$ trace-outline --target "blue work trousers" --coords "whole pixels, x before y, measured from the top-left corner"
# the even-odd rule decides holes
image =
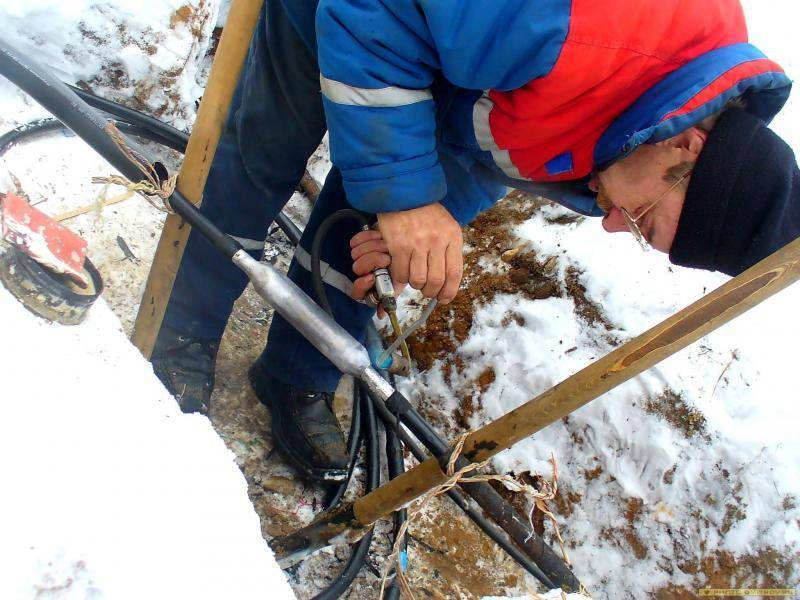
[[[226,233],[250,240],[265,240],[270,224],[294,192],[304,172],[309,157],[318,146],[326,130],[316,58],[288,18],[279,2],[268,1],[262,14],[205,189],[201,211]],[[196,232],[191,233],[165,317],[165,323],[180,332],[202,338],[220,338],[236,301],[248,283],[245,276]],[[263,369],[282,382],[310,391],[334,391],[340,372],[277,313],[271,323],[267,345],[259,359]],[[309,253],[314,234],[322,220],[341,208],[349,208],[339,173],[334,167],[327,178],[299,244]],[[337,321],[360,341],[374,310],[352,300],[340,290],[328,285],[324,286]],[[346,222],[330,230],[322,249],[322,260],[346,277],[353,278],[349,240],[358,230],[357,224]],[[304,292],[313,297],[310,273],[294,257],[288,275]],[[252,250],[253,257],[259,258],[261,250]]]

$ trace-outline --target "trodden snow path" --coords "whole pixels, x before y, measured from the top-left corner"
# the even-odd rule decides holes
[[[205,417],[183,414],[153,374],[152,369],[127,340],[118,321],[102,300],[93,307],[86,322],[73,328],[47,323],[25,310],[4,288],[0,288],[0,410],[3,416],[0,423],[0,598],[195,598],[295,598],[260,532],[259,520],[247,495],[247,485],[232,456]]]

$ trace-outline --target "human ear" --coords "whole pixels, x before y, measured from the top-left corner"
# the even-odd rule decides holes
[[[659,144],[670,147],[686,150],[696,157],[699,155],[703,148],[708,134],[700,128],[694,126],[676,135],[661,142]]]

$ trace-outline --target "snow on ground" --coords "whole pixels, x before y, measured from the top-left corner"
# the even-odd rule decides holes
[[[0,558],[4,567],[0,597],[28,597],[67,588],[80,597],[154,597],[249,597],[285,587],[262,540],[239,473],[204,418],[181,416],[148,367],[125,340],[108,308],[100,301],[85,325],[71,329],[39,323],[0,289],[0,324],[6,340],[0,347],[0,397],[6,417],[0,427],[0,476],[4,489],[26,490],[0,502]],[[797,285],[662,364],[499,456],[497,470],[551,472],[546,462],[552,451],[559,461],[563,498],[556,511],[577,573],[596,597],[639,598],[671,584],[693,589],[721,569],[720,552],[741,558],[773,549],[796,568],[787,586],[796,585],[800,488],[797,391],[793,379],[800,328],[794,316],[800,295]],[[477,310],[467,340],[455,353],[468,366],[445,386],[446,370],[442,363],[407,384],[457,410],[457,396],[490,368],[495,379],[483,387],[469,425],[476,426],[496,418],[719,285],[725,277],[671,267],[660,254],[643,254],[627,236],[607,236],[593,220],[570,220],[561,209],[545,208],[515,230],[521,242],[539,258],[555,257],[555,278],[563,288],[572,277],[585,288],[586,302],[601,309],[608,325],[583,321],[573,295],[534,300],[503,294]],[[33,0],[21,5],[0,7],[0,34],[60,70],[66,79],[86,81],[104,96],[136,98],[134,105],[183,127],[191,121],[192,104],[200,92],[194,76],[217,16],[218,2],[163,0],[94,2]],[[97,193],[71,165],[78,162],[92,174],[105,174],[108,167],[77,140],[56,137],[38,145],[34,161],[22,149],[10,151],[6,164],[25,178],[26,190],[52,212],[94,200]],[[73,226],[93,240],[92,256],[105,275],[111,293],[129,293],[147,266],[124,261],[114,238],[122,235],[138,256],[149,257],[161,215],[136,199],[75,220]],[[745,1],[754,42],[793,74],[800,68],[791,0]],[[0,81],[0,124],[4,129],[45,114],[5,81]],[[800,107],[795,97],[773,125],[800,150]],[[508,271],[508,266],[491,254],[481,261],[487,270]],[[197,22],[187,21],[183,5],[196,10]],[[160,41],[154,49],[143,42],[150,35]],[[311,171],[321,177],[324,159]],[[35,392],[19,386],[35,380]]]
[[[791,316],[800,301],[800,288],[794,287],[609,394],[511,448],[494,460],[498,471],[551,473],[547,461],[553,452],[559,463],[563,493],[569,493],[569,514],[559,519],[577,573],[587,587],[602,597],[637,598],[670,584],[693,588],[694,574],[681,571],[717,550],[740,555],[775,548],[790,562],[800,546],[797,499],[800,495],[800,439],[797,435],[798,408],[794,365],[800,326]],[[563,211],[551,208],[522,225],[517,232],[541,257],[558,256],[563,282],[567,265],[580,270],[588,299],[601,307],[614,328],[609,332],[601,324],[590,326],[579,318],[574,300],[568,297],[533,300],[504,294],[476,312],[470,335],[457,354],[467,367],[451,392],[434,372],[426,374],[427,393],[447,399],[454,410],[461,394],[489,368],[495,377],[480,397],[482,408],[473,418],[473,427],[497,418],[615,348],[611,338],[624,342],[720,284],[723,277],[671,267],[663,256],[642,254],[629,237],[608,238],[594,221],[559,227],[544,220]],[[508,320],[509,315],[521,316],[523,325]]]
[[[25,2],[3,2],[0,6],[0,38],[52,69],[64,81],[84,87],[112,100],[122,100],[136,108],[166,120],[181,129],[190,125],[194,115],[194,102],[203,92],[196,79],[197,71],[209,45],[211,33],[216,24],[219,3],[206,0],[143,0],[133,3],[123,0],[96,1],[92,0],[29,0]],[[4,80],[0,92],[0,125],[4,119],[13,121],[18,110],[15,104],[8,105],[5,101],[16,96],[6,91],[12,89]]]
[[[124,0],[58,2],[51,0],[34,0],[23,4],[0,3],[0,37],[54,70],[66,82],[79,84],[98,94],[166,120],[180,129],[188,129],[193,121],[195,102],[202,94],[202,80],[206,73],[204,59],[220,9],[219,3],[202,0],[145,0],[132,5]],[[48,135],[46,143],[33,140],[34,150],[24,144],[10,149],[0,161],[0,182],[7,181],[8,176],[24,183],[24,193],[33,204],[53,215],[123,193],[117,186],[106,189],[91,183],[91,177],[112,174],[111,167],[79,139],[68,132]],[[97,208],[68,221],[67,225],[90,241],[90,257],[106,279],[105,297],[113,304],[134,285],[138,297],[148,268],[148,260],[153,252],[164,215],[137,197],[101,210]],[[51,115],[4,78],[0,77],[0,128],[4,132],[20,124]],[[131,330],[136,306],[120,315],[127,332]],[[177,158],[159,151],[153,155],[175,168]],[[128,245],[136,258],[127,260],[120,244]]]
[[[4,289],[0,287],[0,327],[4,341],[0,346],[0,401],[4,417],[0,422],[0,480],[4,491],[0,506],[0,565],[0,598],[294,598],[260,531],[259,521],[247,496],[246,483],[233,458],[204,416],[184,415],[153,374],[152,369],[125,337],[119,322],[102,300],[92,308],[88,320],[77,328],[49,324],[28,312]]]
[[[49,324],[31,315],[0,287],[0,400],[4,416],[0,429],[0,480],[5,491],[0,506],[0,565],[0,598],[294,598],[293,594],[261,534],[260,522],[247,495],[247,485],[233,457],[205,417],[183,415],[140,354],[129,343],[119,322],[102,299],[91,310],[88,320],[76,328]],[[85,81],[103,95],[135,98],[134,107],[171,117],[178,126],[185,126],[193,116],[193,103],[201,91],[194,79],[216,17],[215,3],[156,0],[132,5],[122,2],[37,2],[0,7],[0,36],[58,70],[65,81]],[[22,181],[30,199],[51,214],[96,201],[102,190],[88,182],[92,175],[109,174],[109,166],[80,141],[70,135],[56,135],[36,144],[35,153],[24,147],[9,150],[3,166]],[[149,257],[163,215],[138,199],[71,220],[69,226],[92,240],[91,256],[104,274],[110,295],[137,293],[148,264],[125,260],[116,235],[122,236],[137,256]],[[0,120],[4,130],[47,114],[3,79],[0,83]]]

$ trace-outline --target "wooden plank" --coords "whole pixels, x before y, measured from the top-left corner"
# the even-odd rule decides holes
[[[176,188],[189,200],[199,206],[208,174],[248,50],[251,38],[257,24],[263,0],[233,0],[190,138]],[[181,261],[191,227],[177,215],[168,215],[155,254],[135,323],[132,341],[146,358],[150,357],[161,325],[177,271]]]
[[[89,212],[127,200],[135,194],[131,191],[127,191],[107,199],[104,199],[98,202],[81,206],[61,213],[52,218],[56,221],[61,222]]]

